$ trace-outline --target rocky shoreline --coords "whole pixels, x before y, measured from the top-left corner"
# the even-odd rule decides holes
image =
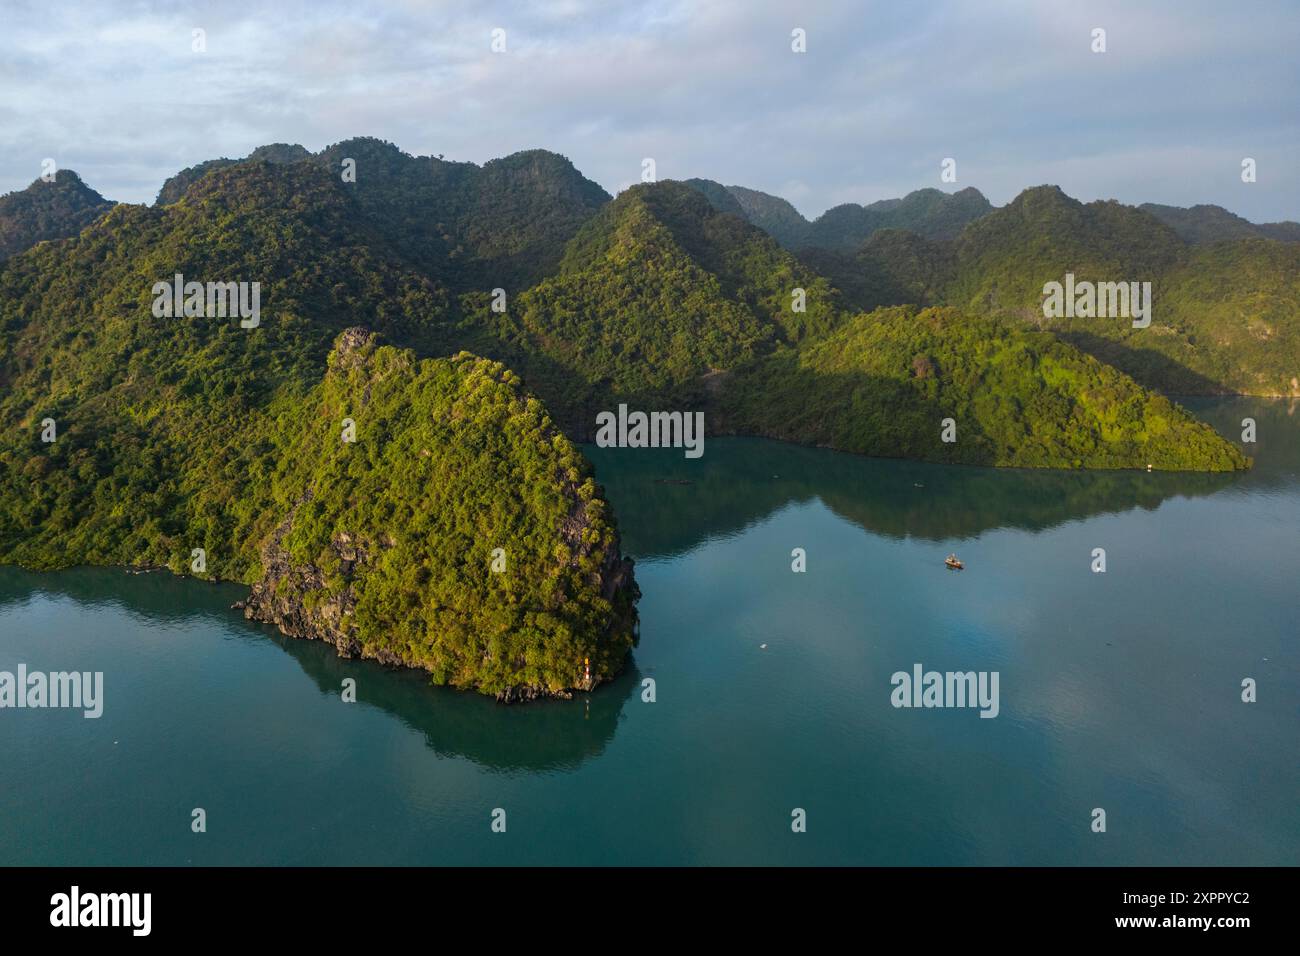
[[[261,550],[263,577],[252,584],[248,597],[232,605],[232,609],[241,610],[246,619],[276,626],[283,635],[308,640],[320,640],[334,647],[340,657],[370,659],[389,667],[419,667],[387,649],[370,647],[361,641],[352,622],[356,598],[350,583],[335,591],[328,590],[325,572],[313,565],[294,566],[281,542],[291,529],[299,506],[311,498],[309,491],[266,541]],[[629,597],[627,604],[632,619],[616,614],[609,627],[635,626],[635,600],[640,595],[634,577],[634,561],[611,548],[600,570],[601,595],[618,609],[621,592]],[[571,699],[575,692],[587,692],[617,676],[626,665],[626,656],[612,672],[577,679],[573,686],[557,690],[531,685],[510,686],[494,695],[499,702],[515,703],[546,699]],[[331,542],[346,581],[363,569],[373,556],[348,533],[341,533]],[[575,558],[581,551],[585,516],[580,505],[559,530],[561,538],[575,548]]]
[[[285,636],[307,640],[321,640],[335,648],[341,659],[370,659],[387,666],[403,668],[416,667],[390,651],[366,647],[348,627],[347,619],[351,616],[355,599],[350,589],[345,588],[336,598],[320,602],[314,611],[307,608],[303,596],[324,586],[324,575],[315,567],[295,568],[280,563],[251,587],[248,597],[231,605],[232,610],[240,610],[247,620],[274,625]],[[530,685],[511,686],[494,695],[500,703],[523,703],[546,699],[572,699],[576,692],[588,692],[618,676],[626,666],[626,658],[610,673],[577,680],[572,687],[556,690]],[[604,595],[612,601],[621,589],[636,588],[631,558],[615,557],[602,576]],[[280,587],[280,581],[289,581],[287,588]]]

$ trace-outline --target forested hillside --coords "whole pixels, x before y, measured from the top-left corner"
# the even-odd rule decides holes
[[[1164,398],[1152,396],[1126,376],[1046,334],[1027,331],[1013,323],[972,317],[951,309],[890,308],[858,316],[830,336],[803,349],[784,349],[739,373],[724,394],[723,407],[730,423],[740,430],[873,455],[1016,467],[1132,468],[1144,462],[1157,469],[1229,471],[1246,467],[1245,458],[1210,428]]]
[[[162,207],[118,206],[76,239],[34,247],[0,268],[0,559],[39,568],[88,563],[152,566],[259,584],[249,610],[295,633],[329,639],[343,651],[426,668],[435,679],[507,697],[561,692],[582,682],[582,658],[590,657],[594,682],[616,673],[633,638],[635,583],[618,553],[616,531],[584,460],[511,372],[468,356],[420,364],[413,353],[363,347],[321,384],[335,336],[358,322],[431,355],[454,354],[451,295],[436,278],[420,272],[358,209],[344,182],[319,165],[253,163],[217,168],[197,179],[178,202]],[[235,317],[153,315],[152,285],[179,273],[194,279],[259,282],[263,310],[256,328],[243,328]],[[355,420],[357,442],[342,442],[343,414]],[[492,549],[502,548],[505,570],[492,571]],[[204,549],[204,570],[192,571],[195,548]]]
[[[801,254],[804,261],[832,279],[847,301],[862,309],[901,304],[948,304],[980,314],[1010,316],[1053,333],[1167,395],[1240,393],[1300,396],[1300,244],[1255,237],[1194,245],[1147,211],[1113,202],[1079,203],[1054,187],[1036,187],[967,227],[955,241],[937,241],[902,232],[879,232],[850,255],[812,249]],[[1046,318],[1042,307],[1045,283],[1062,282],[1068,272],[1079,282],[1151,282],[1151,325],[1139,329],[1122,317]]]

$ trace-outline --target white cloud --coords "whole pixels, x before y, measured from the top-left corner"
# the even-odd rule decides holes
[[[818,2],[651,3],[543,2],[441,4],[356,2],[244,5],[145,3],[125,16],[86,2],[56,7],[20,0],[10,3],[0,50],[0,192],[23,187],[39,174],[42,157],[53,156],[112,198],[149,202],[164,178],[181,167],[220,155],[239,156],[266,142],[300,142],[313,149],[356,135],[378,135],[411,150],[479,162],[536,145],[563,153],[610,191],[637,179],[642,156],[655,156],[661,178],[699,175],[783,193],[808,215],[843,201],[867,202],[938,183],[939,160],[956,157],[960,181],[1004,203],[1025,186],[1053,180],[1082,199],[1112,195],[1125,201],[1217,202],[1254,219],[1300,218],[1300,187],[1297,183],[1300,13],[1281,1],[1248,7],[1167,0],[1137,8],[1117,0],[1087,5],[1035,2],[847,5]],[[1244,190],[1235,174],[1242,154],[1268,156],[1258,183]],[[808,53],[791,53],[788,34],[795,25],[808,30]],[[1091,27],[1108,29],[1108,53],[1089,52]],[[490,30],[506,28],[509,53],[489,52]],[[207,30],[207,53],[190,51],[190,29]]]

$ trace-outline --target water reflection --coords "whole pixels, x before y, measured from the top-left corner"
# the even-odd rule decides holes
[[[1241,474],[1172,473],[1127,471],[1058,471],[997,469],[868,458],[758,439],[726,438],[708,440],[703,458],[687,461],[679,450],[585,448],[618,518],[625,550],[637,558],[662,558],[686,553],[708,539],[736,534],[791,502],[819,499],[834,511],[871,533],[897,538],[914,537],[935,541],[975,536],[998,527],[1036,531],[1100,514],[1153,509],[1172,496],[1201,497],[1236,488],[1257,491],[1292,482],[1300,469],[1300,447],[1286,439],[1294,433],[1297,402],[1282,400],[1237,398],[1188,401],[1194,412],[1230,437],[1240,437],[1242,417],[1253,417],[1257,422],[1258,443],[1242,447],[1257,460],[1254,470]]]
[[[231,603],[248,593],[243,586],[226,582],[217,583],[179,577],[166,570],[137,574],[120,567],[81,567],[54,572],[36,572],[14,567],[0,567],[0,608],[25,603],[41,595],[54,599],[67,598],[86,609],[107,611],[116,609],[157,624],[182,625],[211,616],[214,610],[227,611]]]
[[[248,622],[229,605],[247,592],[241,585],[203,583],[162,572],[135,575],[118,568],[81,568],[41,573],[0,566],[0,608],[19,607],[39,597],[56,601],[64,599],[97,613],[109,633],[124,614],[132,626],[193,631],[206,629],[228,638],[275,645],[297,663],[322,693],[338,696],[345,676],[358,680],[358,705],[378,707],[423,734],[427,746],[441,756],[463,757],[490,769],[501,771],[549,771],[570,769],[604,750],[618,726],[625,702],[639,691],[641,677],[632,659],[618,679],[574,700],[507,706],[478,694],[431,686],[424,672],[390,668],[372,662],[340,659],[331,645],[285,637],[272,627]],[[198,649],[203,643],[190,641],[187,646]]]
[[[432,686],[423,672],[387,668],[373,662],[341,659],[330,646],[318,642],[283,637],[277,633],[272,638],[327,695],[338,696],[345,676],[357,679],[358,703],[378,707],[423,734],[427,746],[441,756],[465,757],[489,769],[504,771],[553,771],[573,769],[586,759],[600,754],[612,739],[622,716],[624,704],[639,690],[641,677],[632,659],[619,678],[590,694],[580,694],[570,701],[541,701],[523,705],[504,705],[482,695]]]

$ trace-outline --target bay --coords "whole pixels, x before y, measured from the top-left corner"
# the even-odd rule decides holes
[[[94,721],[68,710],[0,710],[0,864],[1300,864],[1300,586],[1300,406],[1283,400],[1223,399],[1187,403],[1231,437],[1246,415],[1258,420],[1255,470],[1237,476],[987,470],[865,458],[753,439],[708,439],[702,459],[686,460],[679,450],[586,449],[612,502],[642,590],[640,643],[621,678],[573,701],[514,706],[427,685],[424,676],[337,658],[329,647],[282,637],[228,609],[244,589],[104,567],[40,574],[0,567],[0,669],[104,671],[104,716]],[[970,709],[894,709],[889,677],[918,663],[929,669],[1000,673],[1000,715],[989,720]],[[340,700],[345,677],[357,679],[357,704]],[[191,832],[191,810],[206,810],[207,833]],[[507,811],[507,833],[490,831],[493,809]],[[1090,571],[1094,548],[1106,549],[1107,573]],[[1257,681],[1257,703],[1241,701],[1242,679]],[[793,809],[807,811],[807,833],[791,832]],[[1091,831],[1093,808],[1106,809],[1107,832]],[[791,572],[792,549],[805,549],[807,572]],[[955,550],[967,570],[947,572],[942,557]]]

